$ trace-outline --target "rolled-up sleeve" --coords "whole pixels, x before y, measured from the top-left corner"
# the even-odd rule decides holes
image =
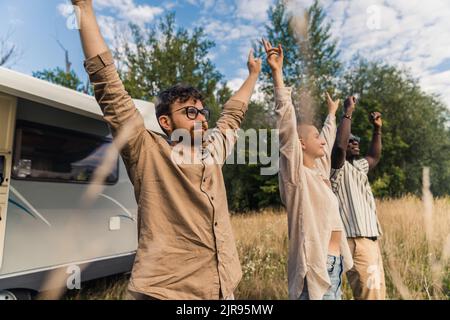
[[[84,61],[84,65],[85,69],[94,88],[94,95],[103,113],[103,117],[109,126],[114,137],[123,131],[125,143],[121,152],[122,156],[127,163],[131,164],[137,161],[140,151],[144,134],[146,131],[143,118],[135,106],[133,101],[124,87],[114,64],[114,60],[109,50]]]
[[[238,130],[240,127],[248,108],[248,104],[242,101],[231,98],[231,99],[226,102],[221,113],[220,117],[217,122],[215,127],[210,134],[208,138],[208,145],[213,148],[213,152],[215,153],[216,160],[221,164],[225,163],[226,158],[230,155],[237,140],[238,134]]]

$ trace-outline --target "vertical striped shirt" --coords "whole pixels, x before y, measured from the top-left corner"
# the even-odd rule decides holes
[[[352,164],[347,160],[341,169],[331,169],[331,181],[333,190],[339,200],[340,213],[346,231],[347,237],[377,237],[382,234],[376,211],[375,200],[369,182],[368,177],[369,165],[367,159],[363,158],[358,160],[354,160]]]

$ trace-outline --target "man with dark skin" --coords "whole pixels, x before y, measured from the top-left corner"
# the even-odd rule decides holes
[[[352,116],[356,105],[356,99],[353,95],[346,99],[344,106],[344,113],[339,126],[332,154],[332,162],[331,179],[333,190],[338,197],[341,217],[346,230],[347,238],[354,262],[353,268],[346,273],[355,299],[360,300],[385,300],[385,284],[383,264],[378,240],[382,233],[377,216],[374,197],[367,176],[368,172],[376,167],[380,160],[382,147],[381,134],[382,122],[381,113],[377,112],[370,113],[370,120],[373,126],[372,140],[366,156],[360,158],[360,138],[351,133]]]

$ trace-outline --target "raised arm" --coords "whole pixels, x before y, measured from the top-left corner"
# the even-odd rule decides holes
[[[121,151],[124,160],[130,164],[137,160],[144,132],[146,131],[142,116],[136,108],[131,98],[126,91],[120,79],[114,64],[113,58],[100,32],[92,4],[92,0],[72,0],[72,4],[79,7],[76,11],[79,15],[79,31],[84,54],[86,58],[85,63],[85,68],[89,75],[91,83],[93,84],[95,97],[102,110],[105,120],[111,129],[112,133],[114,137],[122,133],[120,141],[125,141],[123,149]]]
[[[291,88],[286,88],[283,79],[283,60],[284,56],[282,46],[274,47],[267,41],[263,39],[263,43],[267,56],[267,61],[272,71],[275,95],[275,103],[276,125],[279,133],[280,153],[280,178],[284,183],[297,184],[301,176],[301,169],[303,160],[303,156],[297,131],[297,121],[291,95]]]
[[[253,93],[261,68],[262,62],[260,58],[255,59],[252,48],[249,53],[247,64],[249,74],[247,78],[242,85],[231,98],[232,99],[244,102],[244,103],[248,104]]]
[[[369,148],[368,153],[365,158],[368,162],[369,166],[369,170],[374,169],[380,160],[381,156],[382,148],[382,142],[381,135],[382,121],[381,112],[374,112],[370,114],[370,118],[373,125],[373,129],[372,140]]]
[[[324,150],[325,152],[325,156],[321,157],[320,161],[329,175],[331,168],[331,154],[333,146],[335,142],[336,134],[336,112],[339,106],[340,99],[333,101],[327,91],[326,96],[328,108],[328,115],[325,121],[321,131],[320,136],[324,138],[325,142],[326,142]]]
[[[224,162],[226,158],[231,152],[236,141],[236,132],[240,127],[242,121],[247,110],[249,101],[254,90],[261,68],[261,59],[255,59],[251,49],[248,57],[247,66],[249,71],[249,75],[240,88],[227,102],[224,106],[220,116],[216,124],[216,128],[212,132],[210,137],[219,161]]]
[[[245,114],[250,99],[254,90],[261,68],[261,59],[255,59],[253,55],[253,50],[250,50],[247,63],[249,74],[247,78],[242,85],[224,106],[223,110],[220,117],[217,122],[216,127],[220,129],[221,131],[229,129],[235,130],[239,128]]]
[[[326,142],[326,154],[327,158],[331,159],[331,151],[335,142],[336,134],[336,112],[339,107],[340,99],[333,101],[328,92],[326,92],[326,96],[328,111],[328,115],[326,119],[323,127],[321,131],[321,134],[324,138]]]
[[[352,115],[355,109],[356,103],[356,99],[354,96],[350,96],[345,100],[344,105],[344,114],[337,130],[337,134],[332,153],[332,159],[331,164],[333,169],[338,169],[342,168],[345,162],[346,158],[346,152],[348,145],[350,135],[351,131],[351,123]]]
[[[79,29],[81,40],[82,45],[84,53],[86,59],[93,57],[108,50],[108,48],[100,32],[98,24],[96,20],[95,14],[92,3],[92,0],[72,0],[72,4],[78,7],[79,11],[75,10],[79,15],[79,23],[80,21]]]

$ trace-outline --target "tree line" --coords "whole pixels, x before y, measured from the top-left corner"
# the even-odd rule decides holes
[[[287,85],[292,86],[295,104],[300,117],[309,117],[317,124],[324,120],[326,109],[323,93],[327,91],[342,98],[356,93],[359,97],[356,110],[353,116],[352,132],[361,137],[361,153],[365,154],[371,137],[370,112],[379,111],[383,114],[383,150],[381,162],[370,176],[374,194],[378,197],[398,197],[408,194],[421,194],[421,173],[424,166],[431,167],[431,190],[435,196],[450,195],[450,110],[438,96],[426,93],[419,85],[419,79],[414,78],[409,72],[383,61],[374,61],[364,56],[354,56],[350,62],[342,62],[337,39],[333,38],[330,31],[331,25],[319,0],[315,1],[300,17],[291,15],[281,0],[269,9],[269,22],[266,26],[264,37],[274,44],[282,43],[285,54],[284,77]],[[200,89],[206,97],[205,102],[212,112],[209,126],[213,127],[220,114],[221,107],[232,93],[225,79],[208,56],[215,44],[200,27],[190,32],[184,28],[176,26],[176,14],[172,12],[160,19],[158,23],[143,29],[130,24],[132,39],[119,39],[121,50],[116,50],[115,55],[124,84],[133,98],[152,101],[160,91],[176,83],[188,83]],[[280,205],[277,176],[264,176],[260,174],[261,165],[224,165],[224,174],[230,210],[239,212]],[[264,64],[260,82],[265,99],[251,102],[242,129],[274,129],[273,112],[274,101],[269,66]],[[65,71],[59,68],[33,72],[34,76],[81,91],[86,91],[86,86],[73,70]],[[259,43],[254,43],[255,51],[263,52]]]

